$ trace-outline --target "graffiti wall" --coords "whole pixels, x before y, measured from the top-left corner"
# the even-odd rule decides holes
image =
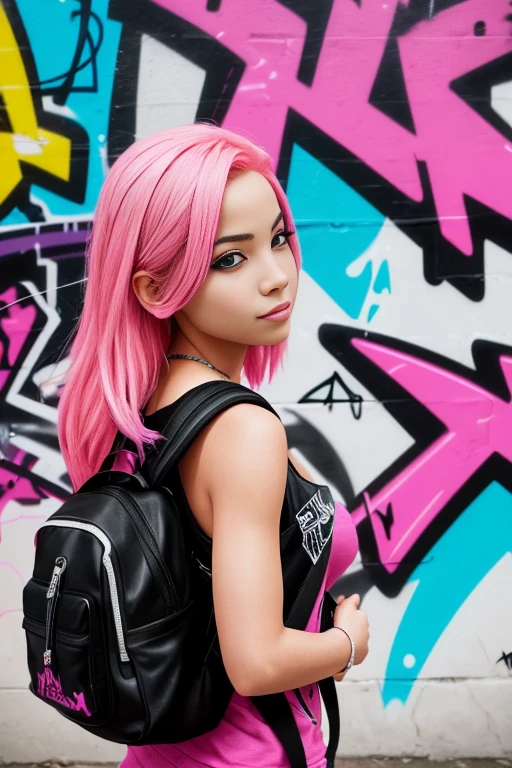
[[[0,760],[28,762],[54,757],[92,761],[118,758],[123,750],[82,733],[46,709],[28,692],[21,624],[21,588],[31,573],[34,533],[71,490],[56,438],[57,375],[67,367],[63,349],[81,310],[84,253],[100,185],[112,161],[136,138],[165,127],[206,118],[251,138],[270,151],[294,212],[305,260],[286,368],[263,392],[279,408],[294,453],[347,505],[357,526],[361,554],[337,586],[338,593],[360,592],[371,621],[371,654],[338,688],[342,714],[341,755],[505,756],[512,753],[512,313],[512,17],[506,0],[42,0],[0,0]]]

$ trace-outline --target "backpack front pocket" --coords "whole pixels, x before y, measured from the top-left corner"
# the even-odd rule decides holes
[[[32,579],[25,588],[23,596],[24,608],[23,627],[26,633],[27,643],[28,666],[31,672],[31,690],[39,697],[52,705],[69,718],[78,722],[92,723],[105,719],[109,712],[99,712],[97,702],[107,703],[109,699],[107,683],[99,649],[95,647],[95,630],[93,613],[90,601],[85,595],[52,591],[52,581],[49,586]]]

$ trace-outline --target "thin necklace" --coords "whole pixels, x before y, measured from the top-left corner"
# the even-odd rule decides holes
[[[171,355],[166,356],[168,360],[173,359],[184,359],[194,361],[203,364],[230,380],[230,376],[224,372],[220,370],[207,361],[201,358],[189,355],[183,354],[175,354]]]

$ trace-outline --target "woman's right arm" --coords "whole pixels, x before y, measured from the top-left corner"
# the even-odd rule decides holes
[[[203,484],[211,503],[213,518],[213,540],[212,571],[214,607],[221,651],[227,673],[235,689],[244,696],[261,695],[300,687],[338,673],[347,663],[350,655],[350,643],[344,633],[334,629],[320,634],[290,629],[283,626],[283,587],[280,554],[279,525],[287,478],[287,446],[284,428],[276,416],[256,405],[240,404],[221,414],[207,430],[202,444],[197,481]],[[367,617],[354,602],[345,601],[343,626],[352,636],[356,645],[356,664],[362,661],[367,651]]]

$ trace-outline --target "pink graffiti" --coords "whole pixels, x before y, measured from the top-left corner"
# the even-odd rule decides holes
[[[62,688],[60,677],[54,675],[49,667],[45,667],[43,674],[38,674],[38,695],[53,701],[67,708],[78,711],[81,710],[90,718],[91,714],[86,705],[84,693],[73,693],[75,700],[65,695]]]
[[[44,481],[38,482],[37,476],[25,477],[21,474],[21,468],[23,472],[31,470],[37,461],[37,457],[32,456],[21,449],[10,446],[10,461],[0,462],[0,542],[2,527],[13,520],[2,521],[2,514],[10,501],[15,501],[19,504],[24,506],[37,504],[43,499],[50,497],[58,498],[62,501],[68,494],[63,488],[62,495],[44,487]],[[29,516],[23,515],[15,519],[25,518]],[[16,467],[20,467],[19,475]]]
[[[290,107],[358,157],[411,200],[421,201],[422,190],[417,161],[425,160],[432,184],[435,206],[443,235],[466,255],[472,254],[471,236],[463,196],[469,195],[508,218],[512,218],[512,195],[509,190],[512,177],[512,149],[501,135],[450,88],[453,80],[510,52],[510,31],[502,3],[485,0],[470,0],[436,14],[432,19],[417,24],[408,35],[399,38],[400,59],[417,135],[412,134],[370,104],[369,97],[383,55],[398,5],[408,6],[409,0],[370,1],[334,0],[312,86],[307,86],[296,79],[306,34],[306,22],[274,0],[244,0],[242,13],[238,0],[222,0],[219,12],[208,11],[206,0],[152,0],[215,38],[247,64],[222,126],[244,133],[266,147],[277,164],[288,111]],[[483,19],[486,25],[486,36],[473,36],[474,23]]]
[[[368,515],[371,522],[380,560],[389,573],[393,573],[418,539],[454,495],[495,451],[512,462],[512,403],[505,401],[471,381],[419,358],[376,343],[359,339],[352,339],[353,346],[391,377],[446,425],[446,431],[415,460],[374,495],[364,494],[364,503],[354,510],[354,522],[359,523]],[[505,381],[512,393],[512,357],[501,356],[499,361]],[[387,531],[383,517],[388,509],[392,509],[394,523]]]
[[[13,613],[21,613],[23,609],[19,608],[12,608],[10,609],[5,609],[1,611],[0,612],[0,618],[1,618],[5,615]]]
[[[5,508],[11,500],[25,506],[39,503],[41,499],[57,495],[53,492],[43,489],[44,481],[35,477],[31,478],[24,476],[36,463],[38,459],[7,442],[3,447],[3,453],[9,459],[0,461],[0,541],[1,539],[1,527],[7,523],[1,520]],[[30,334],[33,330],[37,315],[37,311],[33,301],[14,304],[0,314],[0,391],[9,377],[13,367],[19,363],[18,359]],[[20,298],[16,287],[10,287],[0,295],[0,302],[9,304]]]
[[[9,308],[0,318],[0,358],[3,362],[0,366],[0,390],[2,389],[23,347],[36,319],[36,310],[33,304],[26,306],[20,303]],[[9,304],[19,298],[16,288],[12,287],[0,294],[0,301]]]
[[[4,466],[0,463],[0,521],[5,508],[10,501],[17,501],[21,503],[36,503],[40,501],[41,496],[36,490],[32,482],[28,478],[21,477],[17,474],[15,469],[11,469],[8,465]],[[27,456],[26,452],[17,448],[11,460],[14,465],[22,466],[26,461]],[[36,461],[35,457],[31,463],[32,467]],[[1,539],[1,524],[0,522],[0,541]]]
[[[47,481],[36,474],[30,474],[38,458],[16,447],[9,445],[9,461],[0,459],[0,543],[2,538],[2,531],[5,526],[21,520],[38,520],[45,519],[45,515],[37,515],[23,514],[4,520],[2,516],[9,502],[14,501],[21,506],[33,506],[39,504],[43,499],[54,498],[62,503],[70,494],[67,490]],[[25,472],[29,476],[24,476]]]
[[[1,561],[0,564],[0,568],[6,568],[12,571],[22,583],[23,585],[25,582],[25,578],[21,572],[13,565],[10,563],[6,561]]]

